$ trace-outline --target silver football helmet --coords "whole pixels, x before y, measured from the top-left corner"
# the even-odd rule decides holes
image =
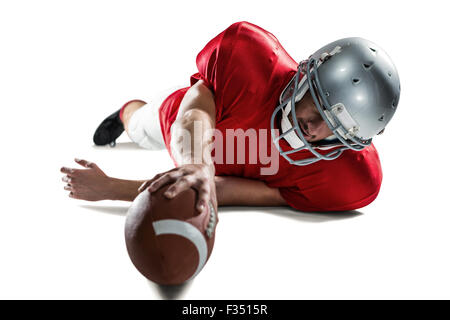
[[[350,149],[360,151],[370,144],[374,136],[384,131],[385,127],[393,116],[399,103],[400,93],[400,81],[396,67],[385,51],[375,44],[362,38],[346,38],[331,43],[318,50],[307,60],[301,62],[295,75],[280,95],[279,105],[274,111],[271,118],[271,126],[272,138],[281,155],[292,164],[299,165],[307,165],[322,160],[333,160],[340,156],[345,150]],[[301,100],[308,90],[313,98],[314,103],[333,135],[318,143],[310,143],[305,138],[297,120],[295,107],[297,102]],[[293,160],[289,155],[308,149],[312,155],[309,159]],[[283,150],[279,142],[283,138],[290,146],[291,150]],[[276,130],[275,121],[279,121],[281,133]],[[288,114],[292,114],[291,121]],[[330,150],[325,152],[319,150]]]

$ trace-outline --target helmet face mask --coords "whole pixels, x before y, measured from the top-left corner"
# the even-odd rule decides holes
[[[281,155],[292,164],[299,165],[307,165],[322,160],[333,160],[340,156],[345,150],[350,149],[360,151],[371,144],[372,137],[383,131],[386,125],[392,117],[396,109],[400,94],[400,84],[397,71],[393,63],[383,50],[367,40],[359,38],[346,38],[334,42],[320,49],[307,60],[301,62],[295,75],[280,95],[280,104],[273,112],[271,122],[272,138]],[[307,141],[297,120],[295,106],[304,96],[308,90],[321,116],[333,134],[332,138],[313,143]],[[304,150],[310,150],[312,157],[300,160],[293,160],[290,155]],[[277,116],[281,116],[281,133],[279,136],[274,123]],[[283,150],[279,142],[283,138],[290,146],[292,150]],[[316,150],[332,150],[324,155]]]

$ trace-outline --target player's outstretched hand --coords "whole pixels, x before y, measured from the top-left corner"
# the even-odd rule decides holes
[[[215,198],[215,190],[214,173],[210,166],[203,164],[186,164],[163,173],[158,174],[150,180],[145,182],[139,189],[139,193],[148,188],[150,192],[155,192],[164,185],[171,184],[164,194],[169,199],[176,197],[181,192],[190,188],[192,188],[196,190],[198,194],[198,200],[196,204],[197,210],[201,212],[209,201]]]
[[[107,200],[108,192],[111,178],[106,175],[95,163],[80,159],[75,159],[75,162],[85,168],[83,169],[79,169],[64,167],[59,170],[65,174],[62,178],[62,182],[66,183],[63,189],[69,191],[69,197],[83,200],[92,201]]]

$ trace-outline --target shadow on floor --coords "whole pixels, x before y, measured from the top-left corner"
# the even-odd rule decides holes
[[[219,214],[225,214],[237,212],[243,212],[254,211],[259,212],[263,214],[269,214],[301,222],[319,223],[324,222],[355,218],[363,215],[363,213],[359,211],[355,210],[350,211],[321,213],[320,212],[314,213],[307,213],[299,211],[286,207],[239,207],[231,206],[229,207],[221,207],[219,210]]]
[[[84,204],[86,205],[78,205],[81,207],[90,210],[112,215],[125,216],[126,216],[129,206],[108,206],[94,205],[90,205]]]
[[[357,210],[340,212],[326,213],[307,213],[298,211],[285,207],[244,207],[230,206],[228,207],[220,207],[219,214],[224,214],[254,211],[259,212],[262,214],[269,214],[301,222],[319,223],[324,222],[355,218],[363,215],[363,213]],[[83,208],[112,215],[126,216],[129,206],[112,206],[90,205],[87,204],[79,206]]]
[[[156,292],[159,294],[162,299],[168,300],[172,300],[181,299],[186,292],[187,292],[190,287],[193,281],[189,281],[184,283],[180,285],[173,286],[163,285],[159,285],[154,283],[150,281],[148,281],[148,285]]]
[[[93,145],[93,148],[96,150],[104,150],[108,149],[119,150],[127,150],[125,151],[132,150],[146,150],[142,148],[137,144],[133,142],[119,142],[113,147],[108,146],[110,145],[102,146]]]

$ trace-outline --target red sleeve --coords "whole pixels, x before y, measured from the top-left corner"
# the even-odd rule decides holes
[[[217,87],[216,79],[218,63],[218,53],[220,49],[225,30],[209,42],[200,52],[197,56],[196,61],[197,67],[199,72],[191,76],[191,86],[199,80],[202,79],[211,91],[215,92]]]
[[[338,159],[331,161],[321,161],[321,166],[320,170],[315,170],[313,174],[299,183],[294,187],[287,187],[279,189],[282,196],[291,207],[300,211],[314,212],[343,211],[355,210],[362,207],[366,206],[376,199],[379,192],[382,180],[382,173],[378,155],[374,147],[370,146],[365,150],[358,153],[355,151],[347,151]]]
[[[218,56],[225,30],[210,41],[200,52],[197,56],[196,61],[197,67],[199,72],[192,75],[190,80],[191,86],[200,80],[204,81],[206,86],[216,95],[217,89],[217,80]],[[222,112],[219,105],[216,102],[216,119],[219,119]],[[223,59],[220,60],[221,64]]]

